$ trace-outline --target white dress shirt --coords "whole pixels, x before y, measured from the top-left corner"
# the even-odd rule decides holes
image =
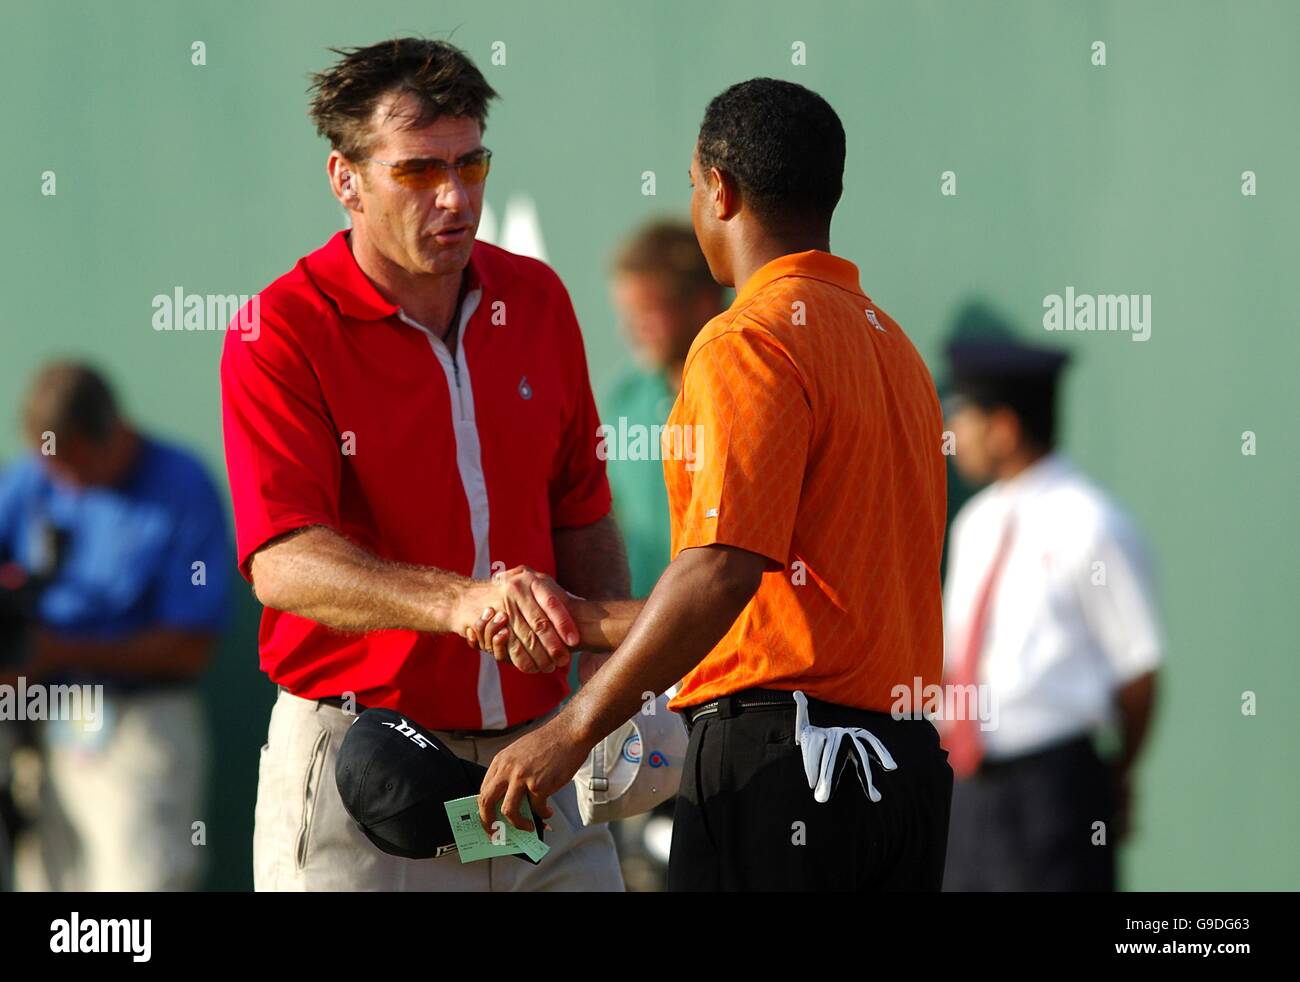
[[[978,676],[994,709],[994,725],[981,729],[985,755],[989,761],[1022,755],[1091,730],[1112,719],[1116,689],[1159,665],[1163,641],[1154,598],[1151,566],[1142,537],[1128,516],[1059,454],[1049,454],[1013,478],[993,484],[973,497],[959,512],[952,527],[944,600],[946,657],[950,668],[961,653],[977,596],[993,562],[1006,520],[1014,514],[1012,539],[990,604]]]

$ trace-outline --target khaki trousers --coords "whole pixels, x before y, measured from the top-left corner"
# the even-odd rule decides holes
[[[16,744],[14,729],[16,724],[0,719],[0,794],[8,790],[12,777],[10,763]],[[8,892],[12,890],[13,858],[13,848],[9,838],[8,830],[0,823],[0,892]]]
[[[204,807],[208,762],[206,723],[199,695],[192,688],[156,690],[130,694],[105,692],[105,724],[97,731],[84,731],[66,722],[39,723],[44,771],[33,861],[20,869],[18,889],[69,891],[173,891],[198,889],[205,871],[206,817]]]
[[[338,709],[280,691],[271,716],[267,744],[262,748],[254,833],[254,884],[257,891],[622,891],[624,886],[612,837],[605,825],[582,826],[572,783],[550,799],[555,811],[544,839],[552,850],[536,867],[515,856],[463,864],[455,853],[431,860],[411,860],[386,854],[373,845],[347,815],[335,785],[334,772],[339,747],[354,717]],[[526,730],[500,737],[453,739],[450,733],[434,731],[456,755],[487,766],[498,752]]]

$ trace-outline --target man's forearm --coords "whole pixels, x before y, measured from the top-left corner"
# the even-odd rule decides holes
[[[671,564],[641,608],[622,644],[596,676],[572,699],[564,711],[579,734],[593,744],[629,718],[641,707],[645,692],[661,693],[693,669],[726,633],[758,588],[764,565],[763,557],[730,547],[712,546],[684,550]]]
[[[552,537],[556,563],[556,581],[570,593],[593,600],[622,600],[631,596],[631,581],[625,545],[616,521],[612,514],[586,526],[553,530]]]
[[[403,629],[438,633],[458,630],[454,623],[455,608],[473,582],[464,576],[440,569],[395,563],[375,557],[328,528],[312,527],[274,542],[257,553],[251,564],[255,593],[263,604],[301,616],[339,630],[360,633],[374,630]]]
[[[625,641],[634,622],[648,601],[634,600],[580,601],[571,605],[571,611],[581,636],[580,648],[590,652],[611,653]]]
[[[591,600],[591,604],[578,603],[569,606],[581,636],[580,648],[587,652],[580,678],[585,678],[603,662],[605,654],[613,651],[624,638],[643,602],[626,600],[631,595],[630,574],[625,545],[613,514],[587,526],[553,530],[553,542],[556,558],[557,582],[572,594]]]
[[[1155,672],[1150,672],[1129,682],[1118,691],[1116,698],[1119,713],[1122,747],[1119,762],[1120,770],[1126,772],[1133,766],[1145,743],[1154,707],[1155,697]]]

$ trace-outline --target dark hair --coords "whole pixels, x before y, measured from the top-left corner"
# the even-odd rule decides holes
[[[419,115],[407,123],[410,127],[424,126],[442,116],[471,118],[485,129],[488,103],[498,95],[464,52],[447,42],[410,37],[389,40],[365,47],[329,49],[343,58],[325,71],[312,75],[310,114],[320,135],[329,140],[333,148],[354,161],[366,156],[372,136],[369,124],[380,99],[395,92],[413,95],[419,107]]]
[[[702,171],[714,167],[729,174],[739,186],[746,207],[751,208],[765,225],[787,222],[828,224],[841,195],[845,152],[845,134],[839,117],[822,97],[799,84],[768,78],[757,78],[731,86],[708,104],[699,132],[698,155]]]
[[[1005,407],[1015,415],[1025,436],[1031,443],[1044,450],[1055,448],[1057,436],[1057,378],[1044,378],[991,380],[987,386],[971,385],[966,388],[966,397],[987,413]]]
[[[666,285],[674,300],[684,301],[705,289],[720,297],[722,288],[714,279],[690,223],[669,218],[652,221],[640,227],[620,247],[614,258],[613,268],[616,273],[653,276]]]
[[[89,365],[71,360],[50,362],[39,371],[28,392],[24,407],[24,420],[29,438],[37,441],[47,430],[61,436],[79,436],[101,445],[107,442],[120,417],[114,394],[102,375]]]

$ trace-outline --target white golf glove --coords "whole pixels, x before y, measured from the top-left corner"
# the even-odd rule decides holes
[[[870,732],[860,727],[819,727],[810,724],[806,697],[802,691],[796,690],[793,695],[797,706],[795,729],[795,741],[802,749],[806,775],[816,801],[823,803],[829,800],[838,778],[835,766],[842,740],[848,736],[857,752],[857,756],[849,755],[864,789],[873,803],[881,800],[881,795],[872,782],[868,752],[862,741],[866,741],[875,752],[882,767],[887,771],[895,770],[897,765],[883,744]]]

